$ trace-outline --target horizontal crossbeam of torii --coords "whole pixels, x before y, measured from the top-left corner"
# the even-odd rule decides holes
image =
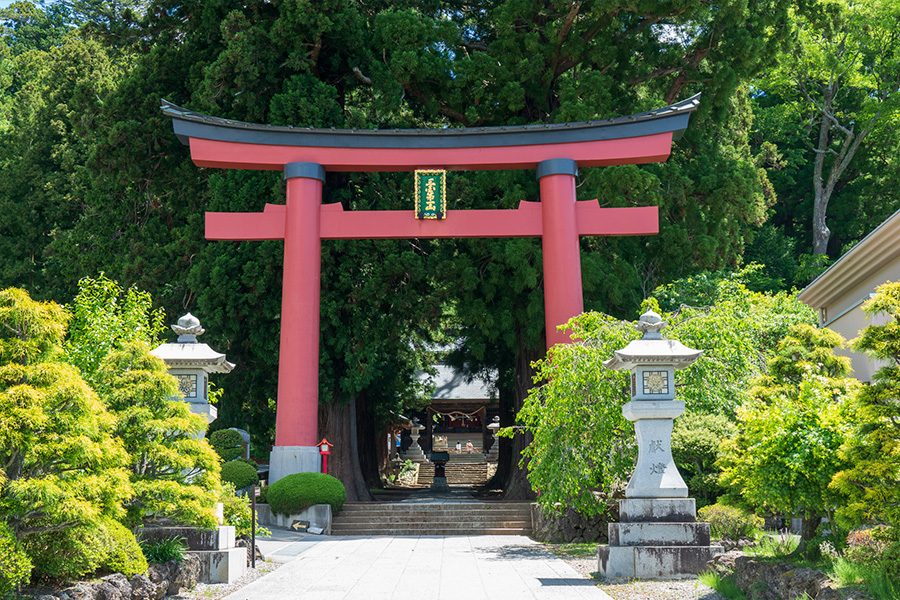
[[[579,236],[650,235],[658,233],[657,207],[601,208],[597,200],[576,202],[575,181],[579,167],[638,164],[662,161],[669,157],[673,138],[684,130],[700,96],[643,114],[601,121],[526,126],[428,130],[333,130],[251,124],[208,116],[163,101],[163,113],[172,118],[176,136],[190,147],[192,159],[197,166],[239,169],[282,170],[287,183],[286,205],[266,205],[260,213],[206,213],[206,238],[213,240],[284,240],[284,267],[275,445],[270,458],[270,483],[290,473],[318,470],[317,437],[321,239],[540,237],[542,241],[547,346],[570,341],[557,327],[583,311]],[[410,171],[418,169],[479,170],[536,169],[540,187],[540,202],[522,202],[516,210],[449,210],[443,220],[418,220],[412,211],[344,211],[340,204],[321,205],[326,171]]]

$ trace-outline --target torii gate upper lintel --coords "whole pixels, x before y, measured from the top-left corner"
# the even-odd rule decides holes
[[[606,121],[517,127],[438,130],[328,130],[248,124],[203,115],[163,102],[163,112],[172,118],[176,135],[190,147],[193,161],[200,166],[246,169],[283,170],[287,184],[286,205],[267,205],[260,213],[206,213],[206,238],[213,240],[284,240],[284,268],[275,446],[270,459],[270,483],[292,472],[318,471],[317,432],[321,239],[496,237],[540,237],[542,241],[547,346],[571,341],[557,326],[583,311],[579,241],[582,235],[652,235],[658,233],[657,207],[601,208],[596,200],[576,202],[575,181],[579,166],[599,166],[655,162],[667,159],[674,135],[684,130],[700,96],[655,111]],[[523,202],[513,210],[448,210],[444,220],[418,220],[412,211],[344,211],[340,204],[321,205],[326,171],[409,171],[419,168],[446,168],[451,170],[536,169],[540,187],[540,202]]]

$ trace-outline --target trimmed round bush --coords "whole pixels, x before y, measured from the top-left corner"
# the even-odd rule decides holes
[[[99,568],[108,553],[104,535],[96,525],[79,525],[61,531],[45,532],[28,535],[21,541],[32,562],[36,578],[69,581],[76,580],[93,573]]]
[[[100,568],[113,573],[121,573],[129,577],[147,571],[148,563],[132,531],[117,521],[110,519],[104,522],[101,527],[105,530],[108,547],[108,554],[101,563]]]
[[[724,539],[737,540],[741,538],[750,536],[754,530],[762,528],[764,523],[762,518],[735,507],[719,504],[713,504],[699,509],[698,514],[701,521],[710,522],[711,536],[715,539]]]
[[[225,462],[231,461],[241,456],[242,452],[242,438],[239,432],[232,429],[217,430],[209,435],[209,443]]]
[[[0,598],[2,598],[20,586],[25,584],[29,581],[32,565],[30,559],[10,528],[4,523],[0,522]]]
[[[223,464],[221,468],[221,480],[232,483],[236,489],[240,489],[257,484],[259,480],[256,469],[245,462],[241,461],[231,461]]]
[[[286,515],[296,514],[315,504],[331,504],[334,515],[338,513],[346,500],[346,491],[343,484],[339,480],[332,476],[320,473],[296,473],[280,479],[268,487],[267,498],[270,508],[274,513]]]

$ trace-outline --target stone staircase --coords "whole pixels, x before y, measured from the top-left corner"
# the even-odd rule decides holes
[[[448,485],[465,485],[474,486],[483,485],[487,479],[487,465],[483,460],[483,456],[477,455],[481,458],[480,462],[469,462],[464,460],[456,462],[451,455],[451,461],[444,467]],[[416,483],[419,485],[432,486],[435,468],[433,463],[420,463]]]
[[[404,536],[440,535],[530,535],[532,528],[531,505],[527,503],[493,502],[436,502],[432,503],[347,503],[332,522],[332,535],[381,535]]]

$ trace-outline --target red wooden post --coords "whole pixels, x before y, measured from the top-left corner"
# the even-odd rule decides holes
[[[583,312],[583,302],[579,236],[576,214],[575,178],[577,174],[577,164],[569,159],[554,159],[541,162],[537,167],[537,175],[540,185],[543,233],[542,238],[545,309],[546,341],[548,350],[553,344],[570,342],[569,335],[564,331],[557,331],[557,326],[566,323],[570,318]]]
[[[318,412],[319,334],[321,253],[320,218],[324,168],[315,163],[290,163],[285,166],[284,176],[287,181],[287,203],[285,219],[284,256],[278,389],[276,419],[276,437],[270,463],[270,479],[274,481],[284,475],[296,472],[319,470],[316,444]]]

